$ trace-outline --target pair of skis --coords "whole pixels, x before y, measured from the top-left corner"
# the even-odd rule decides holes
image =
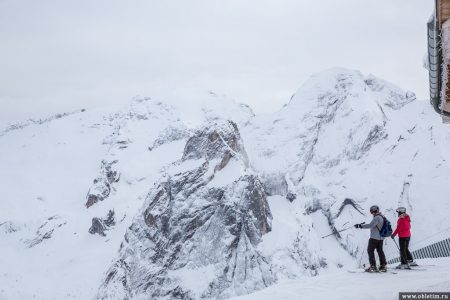
[[[385,272],[376,271],[374,272],[369,272],[364,269],[361,268],[361,269],[348,270],[349,273],[384,273],[397,274],[399,274],[391,269],[389,269]]]
[[[398,274],[398,272],[417,271],[426,271],[426,269],[422,267],[418,266],[419,267],[412,267],[409,269],[398,269],[394,268],[394,269],[389,268],[386,272],[382,272],[378,271],[374,272],[369,272],[362,268],[360,269],[348,270],[349,273],[383,273]]]

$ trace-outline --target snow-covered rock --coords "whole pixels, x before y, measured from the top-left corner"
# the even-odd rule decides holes
[[[263,187],[258,177],[251,174],[245,174],[245,150],[236,124],[231,121],[220,124],[212,124],[198,131],[187,141],[182,159],[167,169],[165,175],[148,195],[144,205],[127,232],[121,247],[119,259],[108,272],[98,298],[107,299],[142,297],[173,299],[223,298],[246,293],[268,286],[274,281],[268,262],[256,249],[263,235],[271,230],[271,214]]]
[[[86,206],[88,208],[93,205],[99,201],[102,201],[108,197],[109,197],[113,187],[112,186],[113,184],[119,182],[120,176],[117,171],[114,171],[113,168],[114,164],[118,162],[117,160],[110,162],[102,161],[100,174],[97,178],[93,180],[93,184],[88,192]]]

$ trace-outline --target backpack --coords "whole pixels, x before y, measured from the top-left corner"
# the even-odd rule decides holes
[[[386,217],[382,215],[383,221],[383,225],[381,229],[379,229],[380,235],[383,238],[389,237],[391,236],[393,232],[392,228],[391,223]]]

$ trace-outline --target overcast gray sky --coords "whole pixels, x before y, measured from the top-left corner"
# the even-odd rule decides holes
[[[136,95],[152,96],[162,94],[167,90],[189,87],[215,91],[251,105],[257,113],[274,111],[283,105],[302,83],[313,73],[335,66],[357,69],[366,74],[371,73],[416,93],[422,99],[428,98],[427,71],[421,66],[426,50],[426,22],[432,11],[433,1],[421,0],[174,0],[132,0],[128,1],[108,0],[40,0],[0,0],[0,124],[30,117],[42,116],[67,110],[126,102]]]

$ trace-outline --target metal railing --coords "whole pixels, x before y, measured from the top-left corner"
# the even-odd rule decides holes
[[[433,101],[439,101],[440,99],[440,79],[440,69],[442,62],[442,58],[440,43],[440,34],[439,29],[436,25],[436,19],[432,18],[427,24],[427,33],[428,55],[429,83],[430,97]],[[438,104],[440,107],[440,102]]]
[[[414,259],[432,258],[445,257],[450,257],[450,238],[448,238],[429,245],[428,246],[411,251],[411,253]],[[399,257],[392,259],[388,260],[388,264],[392,264],[400,262],[400,255]]]
[[[436,16],[432,17],[427,24],[428,67],[429,73],[429,79],[430,101],[435,111],[445,117],[450,117],[450,112],[443,110],[444,105],[441,100],[442,98],[441,92],[442,93],[442,58],[441,35],[441,30],[437,22]]]

